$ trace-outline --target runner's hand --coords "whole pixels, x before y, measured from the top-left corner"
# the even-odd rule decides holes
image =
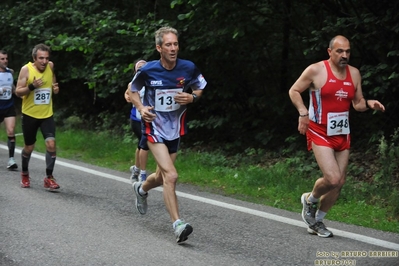
[[[155,119],[156,115],[151,111],[155,108],[152,106],[145,106],[139,110],[140,114],[142,118],[145,122],[151,122]]]
[[[175,102],[181,105],[186,105],[193,102],[193,98],[192,94],[191,94],[184,92],[178,92],[174,97]]]

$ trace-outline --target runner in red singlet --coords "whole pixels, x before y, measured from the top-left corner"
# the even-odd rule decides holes
[[[310,90],[309,121],[310,119],[309,130],[306,132],[308,145],[308,150],[312,150],[312,143],[323,146],[329,147],[337,151],[341,151],[350,148],[349,111],[351,102],[354,98],[355,94],[355,90],[348,66],[346,66],[346,73],[348,73],[343,80],[337,78],[332,72],[329,62],[325,59],[324,63],[327,74],[327,78],[325,83],[321,89]],[[335,134],[328,134],[327,129],[328,128],[327,123],[337,123],[331,126],[336,129]]]
[[[345,182],[349,157],[350,137],[349,111],[351,103],[356,111],[364,112],[369,109],[385,111],[385,107],[378,100],[366,100],[363,96],[361,85],[361,76],[358,69],[348,64],[350,55],[350,42],[345,36],[337,35],[330,41],[328,49],[329,59],[315,63],[307,67],[289,90],[289,95],[292,102],[299,112],[299,120],[298,131],[302,134],[306,134],[307,138],[308,149],[313,151],[317,162],[324,176],[316,180],[312,192],[302,193],[301,200],[303,206],[302,217],[308,228],[308,232],[323,237],[332,237],[333,233],[325,227],[323,220],[330,208],[334,205]],[[301,93],[309,88],[310,98],[309,110],[304,104]]]

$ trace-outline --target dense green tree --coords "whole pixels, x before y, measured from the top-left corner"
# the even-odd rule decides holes
[[[221,1],[182,0],[162,1],[129,0],[111,1],[100,0],[14,1],[4,0],[0,4],[2,10],[0,24],[4,38],[0,38],[0,47],[9,51],[11,67],[18,71],[20,67],[31,59],[31,49],[36,44],[42,42],[52,46],[52,56],[61,87],[61,93],[55,98],[57,121],[61,122],[73,114],[80,117],[90,129],[114,129],[126,124],[130,107],[123,98],[123,93],[132,77],[132,62],[139,58],[153,60],[159,57],[154,48],[153,32],[162,25],[172,25],[180,31],[180,56],[193,61],[199,66],[208,82],[206,92],[201,100],[189,109],[190,127],[195,128],[184,140],[188,142],[194,141],[205,144],[221,143],[225,149],[235,152],[247,148],[271,149],[278,150],[286,145],[285,139],[290,136],[297,136],[297,114],[288,97],[288,89],[306,66],[318,60],[327,59],[327,44],[334,35],[343,34],[352,41],[352,64],[360,69],[363,76],[363,88],[365,96],[379,99],[387,106],[386,114],[353,114],[352,126],[355,137],[367,139],[380,130],[388,137],[399,124],[396,116],[399,107],[398,76],[399,37],[398,2],[383,0],[376,2],[361,0],[341,1],[337,0],[309,1],[305,0]]]

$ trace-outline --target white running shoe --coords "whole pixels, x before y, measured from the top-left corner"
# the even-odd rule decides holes
[[[140,181],[138,180],[139,174],[139,169],[136,168],[135,170],[135,166],[131,166],[130,169],[131,174],[130,179],[131,183],[133,184],[135,182]]]
[[[177,244],[180,244],[184,242],[188,239],[188,236],[193,232],[193,228],[190,224],[183,222],[185,221],[180,221],[176,226],[174,230],[175,235]]]
[[[16,163],[14,158],[12,157],[10,157],[7,165],[7,169],[14,170],[12,169],[17,169],[18,167]]]
[[[324,238],[333,237],[333,233],[325,227],[324,223],[321,221],[319,221],[314,224],[309,226],[308,230],[307,228],[308,233],[312,234],[316,234],[319,236]]]
[[[316,220],[315,219],[315,215],[318,207],[318,203],[316,203],[308,202],[307,198],[309,197],[310,193],[310,192],[306,193],[303,193],[301,197],[301,202],[303,206],[302,213],[302,218],[303,220],[308,226],[311,225],[315,224]]]
[[[139,193],[139,190],[142,184],[142,182],[134,182],[132,186],[133,186],[133,189],[136,195],[136,199],[135,204],[136,208],[139,212],[141,214],[146,214],[147,210],[147,202],[148,192],[147,195],[143,196]]]

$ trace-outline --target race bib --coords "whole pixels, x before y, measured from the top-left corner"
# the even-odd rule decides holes
[[[328,113],[327,116],[328,123],[327,128],[327,134],[328,136],[341,135],[345,135],[350,133],[349,120],[349,112],[340,112],[336,113]]]
[[[165,90],[157,89],[155,92],[155,110],[161,112],[169,112],[177,110],[180,108],[180,104],[179,104],[174,101],[174,97],[177,93],[182,92],[182,88],[177,88],[175,89],[171,89]]]
[[[2,92],[2,94],[0,94],[0,100],[7,100],[11,99],[12,93],[12,88],[8,86],[5,86],[1,88]]]
[[[37,105],[41,105],[48,104],[50,103],[51,95],[51,88],[42,88],[38,89],[35,89],[34,92],[34,103]]]

